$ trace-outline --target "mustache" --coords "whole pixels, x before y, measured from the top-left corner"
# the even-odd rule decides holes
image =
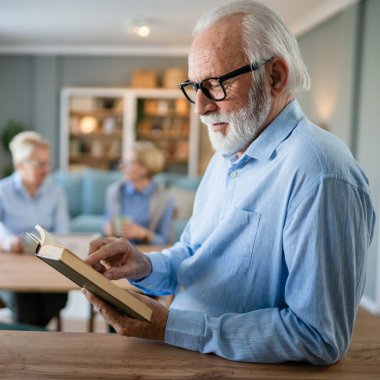
[[[231,117],[227,116],[229,115],[211,114],[207,114],[209,115],[204,115],[200,116],[200,119],[202,123],[210,125],[211,124],[223,123],[227,123],[231,122]]]

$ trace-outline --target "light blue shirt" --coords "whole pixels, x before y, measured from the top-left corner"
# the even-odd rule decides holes
[[[15,172],[14,174],[4,179],[0,180],[0,239],[9,236],[23,235],[27,232],[35,232],[34,225],[39,224],[49,231],[59,233],[67,233],[69,229],[69,218],[67,208],[67,200],[63,190],[49,178],[45,180],[38,190],[34,198],[29,195],[23,186],[21,177],[19,173]]]
[[[164,340],[169,344],[204,353],[213,353],[232,360],[268,363],[288,361],[306,361],[319,365],[333,363],[345,353],[349,345],[355,317],[364,288],[367,250],[373,235],[375,216],[369,193],[367,178],[357,164],[346,146],[334,136],[310,123],[294,99],[249,147],[240,159],[216,154],[211,161],[197,193],[192,217],[178,243],[168,250],[149,254],[153,270],[151,275],[135,284],[151,292],[176,294],[169,313]]]

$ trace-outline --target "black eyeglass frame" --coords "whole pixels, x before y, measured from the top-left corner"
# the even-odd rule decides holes
[[[187,94],[185,88],[186,86],[191,85],[196,92],[200,89],[205,96],[209,99],[213,101],[220,101],[224,100],[227,96],[226,90],[224,86],[224,81],[249,72],[255,71],[273,58],[270,58],[263,61],[251,63],[219,77],[212,77],[206,78],[199,82],[194,82],[187,80],[177,85],[181,90],[185,96],[191,103],[195,104],[195,101],[190,98]],[[203,86],[203,82],[208,80],[214,80],[218,81],[221,88],[223,92],[223,97],[216,99],[210,94],[207,88]]]

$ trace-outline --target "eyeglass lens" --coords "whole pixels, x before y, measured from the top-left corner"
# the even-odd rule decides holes
[[[202,92],[211,99],[214,100],[220,100],[224,98],[225,94],[222,86],[218,80],[214,79],[207,79],[201,82],[201,84]],[[196,85],[190,84],[188,84],[188,85],[184,87],[186,94],[190,99],[191,101],[195,102],[196,100]]]
[[[196,86],[192,84],[187,84],[183,89],[186,93],[187,97],[193,102],[195,102],[196,98]]]
[[[38,168],[49,168],[51,166],[51,162],[49,161],[43,161],[31,160],[27,160],[27,162],[31,164],[33,167]]]

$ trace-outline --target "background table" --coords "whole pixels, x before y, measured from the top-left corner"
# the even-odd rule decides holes
[[[158,342],[118,336],[114,334],[86,334],[43,332],[0,331],[0,377],[6,379],[138,379],[276,379],[326,379],[363,380],[380,378],[380,343],[353,343],[346,357],[336,364],[328,367],[318,367],[306,364],[294,363],[276,364],[272,365],[232,362],[213,355],[206,355],[177,348]]]
[[[0,252],[0,290],[5,290],[21,292],[66,292],[72,290],[79,290],[78,286],[59,272],[52,268],[32,254],[17,254]],[[90,237],[84,235],[78,236],[68,236],[64,241],[61,237],[62,242],[68,242],[67,246],[74,252],[83,258],[87,254]],[[164,248],[160,246],[141,245],[137,247],[141,252],[146,252],[160,250]],[[135,288],[126,280],[122,279],[114,282],[124,288]]]
[[[18,292],[67,292],[73,290],[79,290],[79,286],[32,254],[22,254],[6,253],[0,251],[0,290],[4,290]],[[88,248],[88,244],[91,239],[92,235],[62,235],[57,238],[74,252],[83,258],[87,256]],[[163,246],[139,245],[137,248],[142,252],[159,251],[165,247]],[[137,288],[133,287],[126,279],[112,281],[122,288],[137,291]],[[92,332],[94,329],[94,311],[92,305],[89,303],[90,313],[87,331]],[[60,330],[61,321],[58,317],[58,329]]]

